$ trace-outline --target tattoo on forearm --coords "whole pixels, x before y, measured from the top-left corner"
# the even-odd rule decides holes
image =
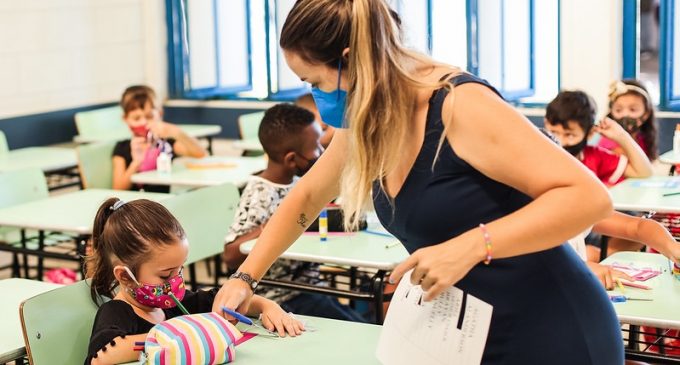
[[[308,219],[304,213],[301,213],[297,221],[297,222],[302,228],[306,228],[307,226]]]

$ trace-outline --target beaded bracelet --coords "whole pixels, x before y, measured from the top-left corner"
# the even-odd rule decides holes
[[[484,261],[484,265],[489,265],[492,259],[492,244],[490,235],[486,227],[483,223],[480,223],[479,227],[482,232],[485,244],[486,252],[486,258]]]

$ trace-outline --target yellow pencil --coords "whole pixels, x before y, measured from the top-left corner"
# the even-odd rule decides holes
[[[622,283],[620,278],[616,278],[616,281],[619,288],[621,292],[625,294],[625,291]]]

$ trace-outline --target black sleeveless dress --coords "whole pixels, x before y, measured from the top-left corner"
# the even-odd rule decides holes
[[[565,244],[545,251],[509,258],[493,260],[489,266],[478,264],[455,286],[494,306],[492,320],[483,358],[483,364],[620,364],[624,362],[621,332],[614,310],[602,286],[572,249]],[[442,89],[435,92],[429,102],[424,141],[420,152],[400,191],[394,200],[394,209],[376,181],[373,187],[374,204],[378,217],[385,228],[399,239],[410,253],[420,248],[444,242],[469,230],[507,215],[531,202],[531,198],[508,186],[488,178],[457,156],[446,140],[433,170],[432,165],[443,128],[441,110],[447,91]],[[470,82],[482,84],[497,92],[484,81],[465,73],[450,80],[456,86]]]

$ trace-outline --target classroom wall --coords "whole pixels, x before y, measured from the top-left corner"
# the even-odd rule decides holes
[[[123,89],[130,84],[147,83],[157,89],[163,98],[166,94],[167,76],[165,10],[163,0],[28,0],[12,1],[0,1],[0,101],[0,130],[6,131],[11,147],[62,142],[71,139],[75,131],[72,112],[117,101]],[[23,140],[21,129],[33,130],[31,139]],[[49,124],[49,133],[34,133]]]

